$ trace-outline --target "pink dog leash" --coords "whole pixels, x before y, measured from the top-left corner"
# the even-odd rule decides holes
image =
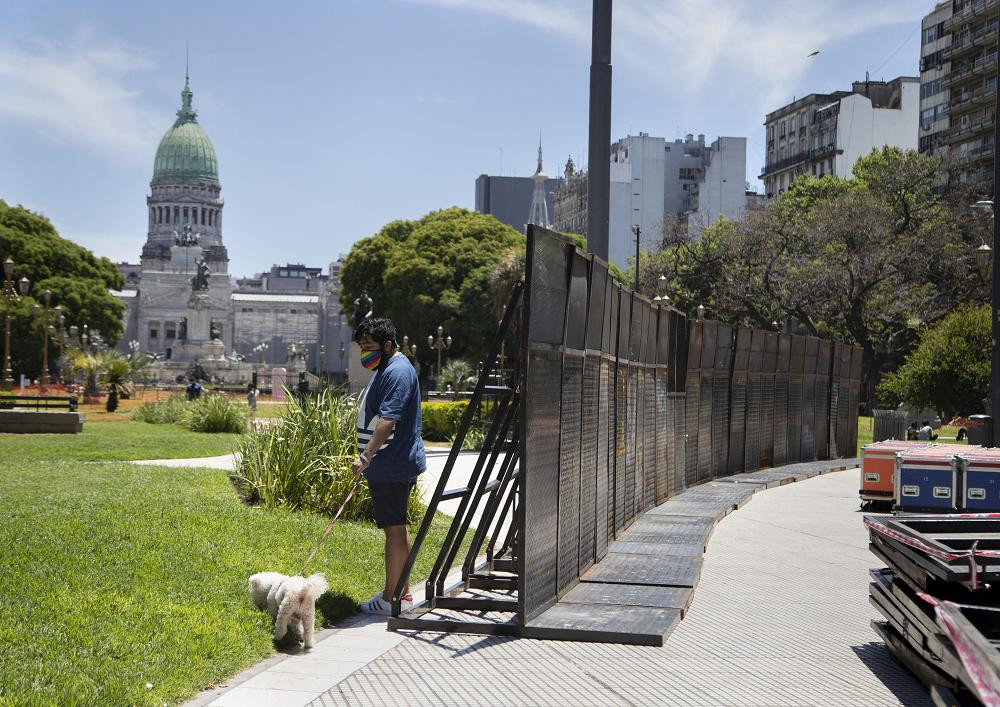
[[[305,577],[305,569],[316,554],[322,544],[330,533],[334,524],[338,519],[344,510],[360,484],[361,478],[360,475],[355,481],[339,509],[329,523],[310,554],[309,555],[298,574]]]

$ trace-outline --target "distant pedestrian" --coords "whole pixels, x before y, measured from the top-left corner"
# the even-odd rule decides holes
[[[188,402],[196,400],[200,397],[202,391],[202,387],[200,383],[196,378],[193,377],[189,379],[189,384],[186,389]]]
[[[932,441],[937,439],[938,435],[934,433],[933,429],[928,420],[923,420],[917,434],[917,439],[924,441]]]
[[[252,383],[248,385],[247,394],[247,400],[249,411],[251,416],[255,416],[257,408],[258,392],[257,388]]]

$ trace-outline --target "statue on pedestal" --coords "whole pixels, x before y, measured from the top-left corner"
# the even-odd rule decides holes
[[[203,257],[196,262],[196,273],[191,279],[192,292],[207,291],[209,288],[209,277],[211,271]]]
[[[371,317],[373,313],[373,301],[369,296],[366,290],[363,290],[359,298],[355,299],[354,304],[355,308],[352,317],[353,327],[356,328],[363,320]]]

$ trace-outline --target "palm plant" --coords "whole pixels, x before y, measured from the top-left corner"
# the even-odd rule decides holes
[[[76,373],[81,376],[84,389],[84,401],[89,402],[98,396],[98,380],[101,374],[102,366],[101,360],[98,356],[76,349],[70,355],[71,366]]]
[[[106,406],[107,412],[113,412],[117,409],[119,399],[128,397],[131,392],[131,381],[133,370],[132,362],[117,352],[110,352],[98,357],[100,369],[100,379],[108,391]]]
[[[460,359],[452,359],[447,364],[442,367],[440,374],[439,389],[447,389],[449,385],[455,398],[459,392],[463,390],[467,390],[476,383],[476,379],[475,372],[469,363]]]

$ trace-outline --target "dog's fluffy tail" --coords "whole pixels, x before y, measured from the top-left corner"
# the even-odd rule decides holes
[[[328,590],[328,584],[323,573],[316,573],[305,579],[311,588],[311,594],[314,601]]]

